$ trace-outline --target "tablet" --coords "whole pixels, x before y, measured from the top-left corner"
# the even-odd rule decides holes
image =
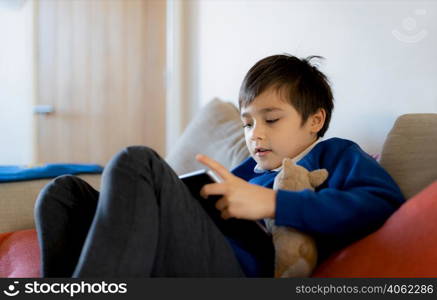
[[[221,213],[215,206],[216,201],[222,197],[219,195],[210,196],[206,199],[200,196],[200,189],[206,184],[221,182],[223,180],[212,171],[203,169],[197,171],[181,175],[179,177],[187,186],[191,193],[215,223],[220,230],[228,237],[234,238],[243,243],[251,243],[260,239],[271,238],[269,233],[265,227],[260,221],[256,221],[232,218],[226,220],[221,217]]]
[[[200,195],[200,191],[202,187],[206,184],[215,183],[221,182],[223,180],[212,171],[203,169],[199,170],[179,176],[180,179],[185,183],[192,194],[194,196],[198,199],[204,199]]]

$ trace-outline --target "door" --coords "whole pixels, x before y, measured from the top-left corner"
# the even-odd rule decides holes
[[[36,77],[37,86],[35,112],[35,163],[53,162],[92,163],[106,164],[117,151],[128,145],[148,145],[164,156],[165,151],[165,40],[166,8],[164,0],[39,0],[36,4]]]

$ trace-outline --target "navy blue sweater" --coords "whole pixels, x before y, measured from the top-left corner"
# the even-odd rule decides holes
[[[367,154],[354,142],[338,138],[332,138],[319,143],[305,156],[296,163],[310,171],[318,169],[327,169],[329,175],[326,181],[314,191],[308,189],[300,191],[277,190],[276,200],[275,224],[279,226],[289,226],[309,234],[315,238],[319,254],[319,263],[334,251],[338,250],[350,243],[365,236],[379,228],[385,221],[405,200],[398,186],[387,172],[371,157]],[[251,183],[272,188],[277,171],[267,171],[261,174],[253,172],[256,162],[250,157],[230,171],[235,175]],[[260,262],[250,253],[231,240],[231,244],[242,267],[248,276],[258,276]]]

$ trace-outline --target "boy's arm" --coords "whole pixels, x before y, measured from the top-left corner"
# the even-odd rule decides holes
[[[325,235],[353,235],[370,232],[379,227],[405,200],[400,190],[394,181],[378,163],[369,157],[357,152],[350,148],[344,154],[332,172],[329,177],[328,187],[316,192],[309,190],[295,192],[283,190],[277,190],[276,201],[275,223],[279,226],[289,226],[310,233]]]

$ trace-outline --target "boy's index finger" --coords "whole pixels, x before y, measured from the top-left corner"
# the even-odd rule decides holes
[[[205,155],[201,154],[197,154],[195,158],[201,163],[207,166],[223,179],[225,180],[229,178],[229,175],[232,175],[225,167],[216,161],[209,157]]]

